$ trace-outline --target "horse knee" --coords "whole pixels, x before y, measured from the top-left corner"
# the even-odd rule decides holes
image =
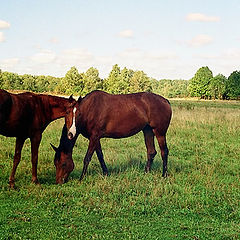
[[[153,160],[156,154],[157,154],[156,150],[155,150],[151,152],[148,152],[148,160],[145,168],[145,172],[149,172],[151,168],[151,166],[153,162]]]
[[[155,151],[148,153],[148,155],[150,159],[154,159],[155,155],[156,157],[157,152],[156,149]]]

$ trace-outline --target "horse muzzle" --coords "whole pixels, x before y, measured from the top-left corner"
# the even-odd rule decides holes
[[[68,132],[67,136],[69,140],[72,140],[74,136],[72,132]]]
[[[63,177],[61,178],[56,179],[56,184],[61,184],[59,185],[66,183],[68,179]]]

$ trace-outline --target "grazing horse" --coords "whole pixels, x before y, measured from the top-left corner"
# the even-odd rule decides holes
[[[142,130],[144,134],[146,149],[147,147],[147,156],[148,160],[145,169],[146,172],[150,171],[151,166],[156,153],[154,142],[154,136],[156,136],[161,152],[163,163],[163,177],[167,176],[167,166],[168,150],[166,140],[166,134],[171,118],[172,113],[170,103],[164,98],[155,94],[147,92],[130,94],[112,95],[102,91],[94,91],[82,98],[80,97],[75,105],[70,108],[65,118],[65,124],[63,128],[59,146],[58,148],[53,146],[54,150],[56,151],[54,161],[56,168],[56,183],[64,183],[75,166],[72,159],[72,150],[77,138],[80,133],[85,137],[89,139],[89,144],[87,152],[84,159],[84,164],[80,180],[82,180],[87,170],[88,165],[95,150],[104,174],[108,175],[108,170],[104,161],[103,155],[100,142],[100,138],[123,138],[131,136]]]
[[[32,176],[32,182],[38,183],[37,174],[38,151],[43,132],[50,122],[54,120],[65,116],[68,108],[70,108],[76,101],[71,97],[68,99],[61,97],[40,94],[36,94],[28,92],[19,94],[11,94],[4,90],[0,90],[0,134],[9,137],[16,137],[15,155],[14,156],[13,166],[9,180],[10,187],[14,188],[16,170],[21,158],[21,154],[22,148],[26,139],[30,137],[31,145]]]

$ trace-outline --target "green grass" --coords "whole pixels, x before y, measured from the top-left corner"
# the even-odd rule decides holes
[[[155,157],[151,174],[145,174],[146,152],[142,133],[130,138],[117,140],[107,139],[102,139],[102,145],[107,166],[111,174],[108,178],[102,176],[99,164],[95,154],[90,164],[86,178],[80,184],[79,179],[82,167],[82,162],[88,143],[81,135],[78,139],[74,151],[75,170],[70,176],[69,182],[63,185],[55,185],[55,169],[53,163],[54,153],[51,149],[50,142],[58,146],[63,120],[56,121],[50,125],[44,133],[40,148],[38,174],[41,185],[37,186],[31,184],[30,141],[27,141],[23,150],[22,159],[16,173],[16,190],[9,190],[8,185],[8,180],[12,165],[15,139],[0,136],[0,239],[133,239],[240,239],[240,144],[240,102],[184,101],[172,100],[173,118],[167,136],[170,153],[169,158],[169,176],[166,180],[161,177],[162,163],[159,154]]]

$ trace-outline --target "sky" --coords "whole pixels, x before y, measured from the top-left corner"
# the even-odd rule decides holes
[[[97,68],[102,78],[107,77],[114,64],[131,69],[144,71],[148,76],[158,79],[191,79],[201,66],[208,66],[212,71],[214,76],[220,73],[228,77],[234,70],[240,70],[240,0],[120,0],[36,0],[0,0],[0,70],[21,74],[46,75],[61,77],[73,66],[77,67],[79,72],[84,72],[91,67]]]

